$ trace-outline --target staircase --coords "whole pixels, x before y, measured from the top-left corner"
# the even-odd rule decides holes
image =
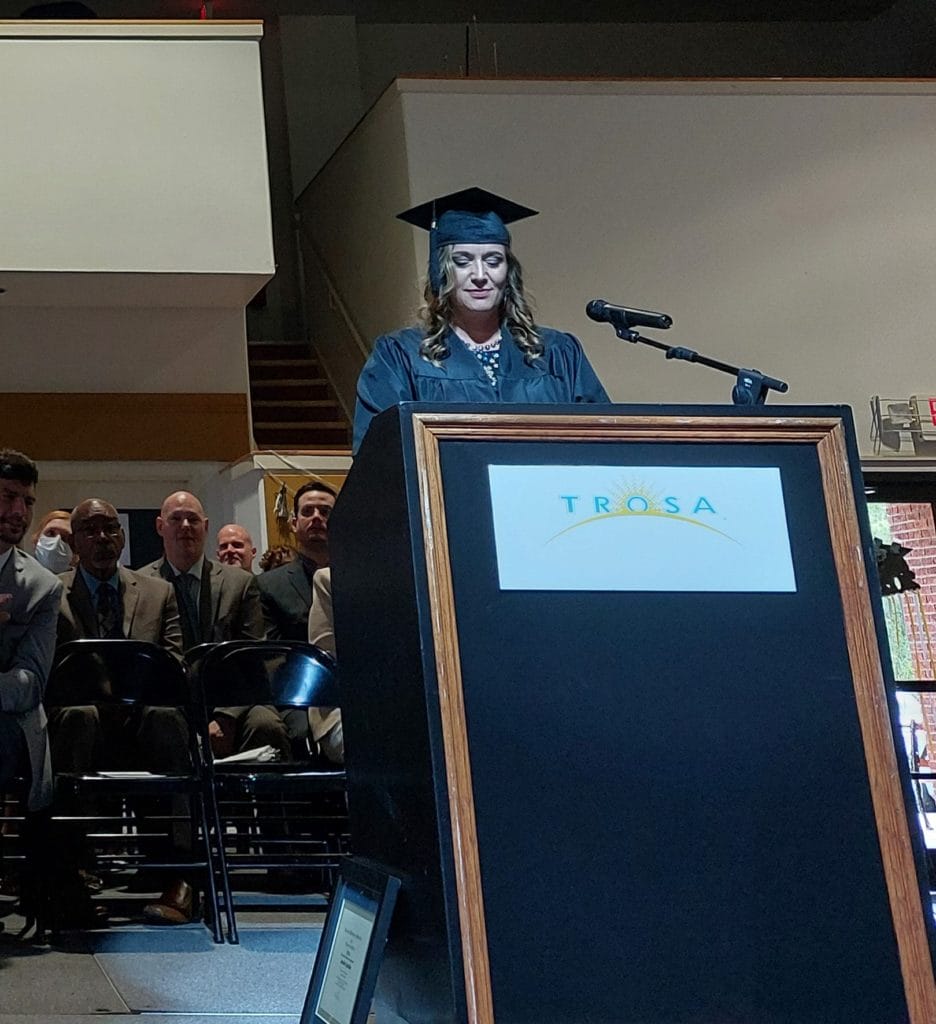
[[[351,440],[350,425],[307,342],[256,342],[248,342],[248,359],[254,440],[258,448],[283,450],[296,449],[349,448]]]

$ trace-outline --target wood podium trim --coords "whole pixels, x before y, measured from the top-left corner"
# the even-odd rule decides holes
[[[936,993],[931,955],[919,895],[907,817],[900,784],[895,747],[887,709],[887,692],[876,639],[870,596],[867,585],[855,504],[850,484],[844,430],[840,423],[819,442],[818,451],[833,551],[844,610],[846,638],[876,820],[911,1024],[924,1024],[936,1021]]]
[[[669,443],[799,443],[816,447],[842,605],[849,658],[887,889],[898,949],[910,1024],[936,1023],[936,985],[889,716],[885,680],[879,653],[850,474],[843,421],[838,416],[796,417],[693,415],[670,416],[526,414],[499,411],[488,413],[414,413],[412,419],[445,756],[469,1024],[495,1024],[478,845],[441,470],[440,443],[447,440],[530,441],[631,441]]]
[[[469,1024],[494,1024],[493,1003],[479,855],[456,618],[442,484],[438,437],[432,430],[416,428],[414,437],[419,476],[419,489],[439,698],[450,814],[468,1020]]]

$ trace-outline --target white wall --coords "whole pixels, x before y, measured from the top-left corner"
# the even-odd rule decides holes
[[[387,93],[337,151],[298,201],[301,245],[315,248],[305,256],[305,273],[311,277],[319,273],[316,253],[322,256],[348,310],[353,327],[367,345],[374,336],[411,318],[420,298],[414,259],[414,244],[410,231],[393,216],[410,206],[409,164],[400,96],[393,89]],[[327,296],[313,279],[307,286],[307,293],[318,300],[307,310],[316,349],[334,380],[345,379],[340,366],[335,372],[334,361],[342,357],[342,348],[351,349],[346,360],[354,374],[349,378],[351,390],[365,353],[356,350],[340,312],[329,305]]]
[[[244,305],[274,272],[264,117],[259,55],[260,23],[19,22],[0,24],[0,94],[4,101],[0,171],[0,350],[5,369],[0,392],[247,392]]]
[[[404,106],[412,193],[417,199],[478,182],[544,212],[516,227],[514,238],[543,321],[579,333],[611,396],[618,401],[710,402],[727,400],[730,379],[707,369],[664,360],[659,352],[618,342],[609,329],[587,321],[582,308],[592,296],[671,313],[676,324],[661,340],[698,349],[730,363],[759,368],[790,382],[789,403],[848,403],[855,407],[862,441],[869,431],[868,400],[874,394],[936,393],[931,334],[936,317],[936,174],[936,89],[927,85],[733,84],[709,94],[702,83],[678,88],[573,84],[566,89],[517,83],[406,92]]]
[[[931,284],[936,263],[936,87],[925,83],[823,83],[399,82],[381,103],[402,102],[409,191],[414,203],[477,183],[542,211],[541,215],[516,225],[513,238],[542,322],[578,333],[613,399],[622,402],[727,402],[731,379],[702,367],[664,360],[660,352],[618,341],[609,327],[593,324],[584,315],[585,303],[595,297],[670,313],[676,325],[658,338],[789,381],[789,403],[846,403],[855,407],[861,448],[869,453],[869,397],[936,393],[930,333],[936,318],[936,293]],[[333,264],[342,295],[359,313],[371,336],[409,319],[398,298],[415,294],[415,279],[425,274],[426,235],[392,220],[400,204],[384,202],[381,213],[370,199],[367,219],[357,221]],[[374,110],[334,160],[348,194],[365,194],[388,140],[366,144]],[[325,173],[309,189],[308,200],[332,180]],[[400,239],[409,233],[412,257],[403,255]]]
[[[173,463],[77,462],[43,462],[39,464],[40,480],[37,489],[36,521],[53,508],[72,509],[85,498],[98,497],[122,508],[158,508],[169,494],[182,489],[199,493],[206,481],[217,477],[223,467],[214,463]],[[209,516],[214,514],[213,501],[206,499]]]
[[[922,77],[933,75],[936,46],[936,17],[931,0],[896,0],[878,16],[858,21],[691,21],[576,23],[577,10],[569,9],[567,23],[484,22],[472,25],[466,61],[466,23],[383,22],[378,13],[349,27],[350,16],[296,15],[281,18],[295,189],[299,194],[330,153],[325,142],[338,143],[395,78],[420,75],[510,77],[578,76],[757,77],[771,76]]]
[[[40,27],[35,38],[6,38],[11,29],[0,30],[0,95],[4,96],[3,158],[0,162],[0,270],[140,271],[261,274],[273,272],[268,185],[257,39],[45,38]]]
[[[243,393],[247,391],[247,360],[243,310],[234,309],[180,309],[34,308],[0,309],[0,352],[4,366],[1,391],[44,392]]]

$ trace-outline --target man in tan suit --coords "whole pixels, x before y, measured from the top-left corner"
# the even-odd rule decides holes
[[[126,539],[115,507],[96,497],[80,503],[71,514],[72,545],[78,557],[78,567],[60,575],[64,588],[58,622],[58,643],[84,638],[131,639],[155,643],[181,658],[182,637],[174,591],[168,583],[126,569],[117,564]],[[146,707],[136,716],[115,707],[76,706],[50,709],[53,769],[58,772],[84,773],[103,768],[131,768],[171,774],[187,772],[190,768],[188,727],[184,715],[175,708]],[[158,902],[145,908],[147,918],[183,923],[191,918],[192,888],[183,879],[173,879]],[[187,826],[177,828],[169,840],[174,855],[190,853],[191,838]],[[173,814],[187,814],[185,799],[174,800]],[[167,908],[170,916],[164,916],[159,908]]]
[[[65,588],[58,625],[58,643],[81,638],[125,638],[156,643],[177,656],[182,656],[182,634],[175,595],[171,586],[120,566],[118,560],[126,540],[116,509],[100,499],[87,499],[72,512],[72,545],[79,558],[79,566],[60,575]],[[113,613],[99,611],[105,594],[102,588],[106,585],[116,599]]]
[[[315,571],[312,584],[313,598],[309,618],[309,642],[337,658],[334,627],[331,575],[330,566]],[[344,764],[343,730],[340,709],[336,708],[309,708],[309,722],[312,735],[321,753],[329,760],[338,764]]]
[[[126,539],[115,508],[101,499],[88,499],[77,506],[72,514],[72,545],[80,561],[77,567],[60,575],[64,588],[58,623],[58,644],[81,638],[130,639],[155,643],[181,658],[182,650],[178,610],[172,588],[163,581],[151,580],[117,564]],[[57,708],[52,718],[52,754],[55,771],[83,772],[96,770],[100,750],[106,759],[118,737],[103,734],[101,717],[96,707]],[[131,742],[148,763],[139,767],[157,771],[188,769],[187,730],[183,716],[173,709],[148,709],[141,723],[142,734]]]
[[[156,522],[156,528],[163,541],[164,557],[139,570],[143,575],[168,581],[175,590],[182,620],[183,643],[186,651],[201,643],[234,640],[264,640],[266,633],[255,576],[244,569],[205,558],[205,547],[208,534],[208,520],[198,497],[181,490],[166,497]],[[290,746],[285,723],[277,710],[272,706],[257,705],[248,707],[216,707],[209,729],[215,756],[226,756],[236,751],[250,750],[269,745],[278,751],[283,760],[289,760]]]

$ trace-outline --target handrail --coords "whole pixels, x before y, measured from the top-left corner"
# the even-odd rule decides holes
[[[365,360],[370,356],[370,349],[340,295],[329,273],[327,265],[323,256],[313,241],[306,234],[302,251],[311,253],[314,257],[329,294],[331,308],[337,309],[351,336]]]
[[[329,449],[252,449],[248,452],[218,469],[218,476],[260,456],[271,456],[277,459],[289,469],[298,474],[320,479],[316,471],[296,463],[286,456],[317,458],[350,458],[351,453],[348,447],[337,448]],[[343,471],[343,467],[334,467],[338,472]]]

